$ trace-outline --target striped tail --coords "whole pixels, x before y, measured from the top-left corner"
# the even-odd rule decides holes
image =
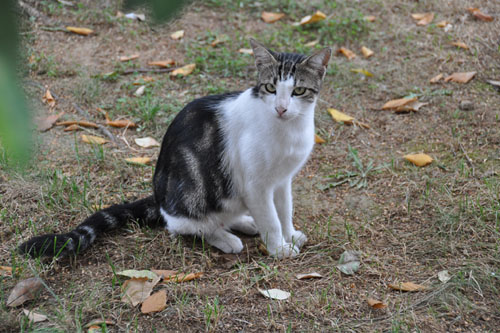
[[[160,215],[153,196],[130,203],[118,204],[97,212],[92,215],[70,232],[63,234],[48,234],[34,237],[18,246],[19,252],[36,257],[44,256],[51,257],[60,257],[79,254],[86,249],[93,243],[97,236],[105,232],[123,227],[131,220],[136,220],[142,224],[159,224],[161,219]]]

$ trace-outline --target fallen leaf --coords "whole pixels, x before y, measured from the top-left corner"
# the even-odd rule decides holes
[[[151,269],[151,271],[155,273],[157,275],[162,277],[162,279],[166,278],[169,279],[171,279],[169,278],[178,274],[178,271],[170,270],[163,270]]]
[[[395,112],[398,113],[406,113],[411,111],[416,112],[422,107],[429,104],[430,103],[426,103],[420,102],[417,100],[416,100],[396,108],[395,107]]]
[[[468,8],[467,10],[476,18],[483,21],[490,22],[494,20],[495,19],[491,16],[483,13],[477,8]]]
[[[102,328],[101,326],[93,325],[89,327],[88,328],[87,333],[102,333]]]
[[[135,123],[129,120],[123,119],[119,120],[110,121],[112,120],[106,120],[106,125],[108,125],[117,128],[136,128],[137,126]]]
[[[338,122],[342,122],[346,124],[352,124],[354,120],[354,118],[336,109],[332,108],[328,108],[328,111],[334,121]]]
[[[166,59],[168,60],[157,61],[149,62],[148,65],[151,66],[156,66],[166,68],[170,67],[175,64],[175,61],[171,59]]]
[[[134,140],[137,145],[142,147],[144,148],[155,147],[160,146],[160,143],[153,138],[151,137],[146,137],[144,138],[135,138]]]
[[[239,53],[253,55],[253,49],[240,48],[238,51]]]
[[[370,306],[375,309],[379,309],[386,308],[387,306],[387,304],[385,304],[382,302],[372,298],[368,298],[367,301]]]
[[[387,102],[382,106],[382,110],[392,110],[396,109],[405,105],[413,102],[417,100],[416,96],[412,98],[404,98],[392,100]]]
[[[64,129],[64,132],[76,131],[80,129],[79,125],[73,124],[68,126]]]
[[[303,45],[307,47],[312,47],[319,43],[319,40],[317,39],[315,40],[314,40],[305,44]]]
[[[111,320],[107,319],[95,319],[85,325],[85,328],[88,328],[92,326],[97,326],[99,327],[105,324],[108,325],[115,325],[115,322]]]
[[[437,273],[438,277],[438,278],[441,282],[445,283],[449,281],[451,278],[448,271],[447,270],[443,270]]]
[[[458,41],[456,42],[452,42],[451,45],[464,49],[468,50],[469,48],[464,42]]]
[[[496,80],[486,80],[487,83],[493,86],[496,90],[500,91],[500,81]]]
[[[361,51],[364,57],[367,58],[372,57],[370,56],[374,55],[374,51],[373,51],[370,49],[364,46],[362,46]]]
[[[62,121],[55,124],[58,126],[63,126],[78,125],[83,127],[92,128],[98,128],[100,127],[96,124],[91,122],[85,121]]]
[[[143,278],[133,278],[124,282],[122,286],[122,290],[124,294],[122,298],[122,302],[135,306],[141,303],[148,298],[151,293],[153,288],[160,281],[161,277],[158,276],[150,282],[147,277]]]
[[[230,38],[226,35],[218,35],[215,40],[210,43],[212,44],[209,44],[213,47],[217,47],[216,46],[229,40]]]
[[[325,140],[316,134],[315,133],[314,140],[315,138],[315,143],[321,144],[326,142]]]
[[[170,73],[170,75],[174,77],[178,75],[185,76],[186,76],[192,73],[194,70],[196,66],[196,64],[192,63],[194,64],[189,64],[182,67],[178,68]]]
[[[141,312],[144,314],[155,312],[159,312],[165,309],[166,307],[166,299],[167,301],[166,291],[163,289],[159,291],[150,296],[146,299],[144,301],[141,306]]]
[[[476,74],[475,70],[474,72],[462,72],[454,73],[449,76],[445,78],[445,82],[449,82],[450,81],[460,83],[466,83],[470,81]]]
[[[40,119],[38,119],[37,123],[37,127],[39,131],[43,132],[48,130],[53,127],[53,126],[57,121],[64,113],[65,112],[61,112],[61,113],[54,115],[50,115],[44,118]]]
[[[357,271],[359,270],[360,264],[359,258],[360,256],[360,252],[358,251],[354,251],[350,250],[348,251],[344,251],[341,255],[340,259],[339,260],[339,264],[335,266],[342,272],[347,275],[352,275]]]
[[[48,319],[48,317],[42,314],[37,313],[26,309],[23,309],[23,313],[27,316],[30,322],[35,323],[44,321]]]
[[[135,270],[131,269],[133,270],[127,270],[121,271],[117,273],[116,274],[120,276],[123,276],[131,278],[147,278],[151,280],[153,280],[159,276],[155,273],[149,270]]]
[[[142,166],[147,165],[151,162],[151,158],[147,157],[132,157],[130,158],[125,158],[125,161],[130,164],[136,165],[140,165]]]
[[[108,140],[104,139],[104,138],[91,135],[87,135],[83,134],[82,135],[81,137],[83,142],[91,144],[96,144],[100,145],[104,144],[108,142]]]
[[[176,282],[178,283],[190,281],[201,277],[205,273],[201,272],[197,272],[199,273],[191,273],[187,274],[183,273],[178,273],[168,276],[164,276],[163,279],[164,282]]]
[[[430,83],[432,84],[437,83],[442,79],[444,75],[441,73],[437,75],[429,80]]]
[[[373,74],[370,72],[364,69],[360,68],[354,68],[349,71],[359,73],[364,75],[368,77],[373,77]]]
[[[337,53],[343,55],[350,60],[354,59],[356,56],[356,54],[352,51],[346,48],[342,47],[338,49]]]
[[[184,30],[179,30],[177,31],[176,31],[170,35],[171,38],[175,40],[177,40],[181,39],[184,35]]]
[[[320,278],[324,277],[320,274],[316,272],[311,272],[313,273],[297,274],[296,277],[299,280],[315,278]]]
[[[449,23],[448,21],[444,20],[439,22],[435,25],[438,27],[442,28],[446,27]]]
[[[425,286],[413,283],[414,282],[403,282],[405,283],[392,284],[388,284],[388,287],[394,290],[405,291],[411,292],[427,290],[428,288]]]
[[[320,11],[318,10],[312,15],[308,15],[302,18],[298,24],[301,25],[305,25],[315,23],[324,20],[326,17],[326,15]]]
[[[412,163],[417,166],[422,167],[428,165],[433,162],[433,158],[426,154],[421,153],[419,154],[410,154],[403,156],[406,160]]]
[[[259,292],[263,295],[268,298],[280,300],[284,300],[290,297],[291,295],[290,293],[279,289],[273,289],[263,290],[259,288],[258,287]]]
[[[12,274],[12,267],[6,266],[0,266],[0,276],[11,276]]]
[[[46,89],[46,91],[43,97],[42,98],[43,102],[47,103],[51,108],[55,106],[56,102],[49,89]]]
[[[137,59],[141,55],[137,54],[132,54],[134,55],[125,56],[121,56],[119,59],[120,62],[124,62]]]
[[[376,19],[377,18],[373,15],[366,15],[368,16],[364,16],[364,20],[371,22],[374,22]]]
[[[41,288],[43,284],[41,279],[34,277],[18,282],[11,292],[6,303],[7,306],[11,307],[15,307],[20,305],[27,301],[36,298],[36,292]]]
[[[67,30],[76,34],[82,35],[86,36],[92,34],[94,31],[92,29],[86,28],[77,27],[67,26],[66,28]]]
[[[146,87],[147,86],[143,85],[139,87],[134,93],[134,95],[138,97],[143,95]]]
[[[412,18],[417,21],[417,25],[421,26],[429,24],[434,18],[434,13],[417,13],[415,14],[411,14]]]
[[[279,20],[285,16],[285,14],[283,13],[279,13],[269,12],[263,11],[261,15],[262,20],[267,23],[273,23]]]

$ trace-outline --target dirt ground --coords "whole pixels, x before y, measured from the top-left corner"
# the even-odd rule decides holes
[[[430,0],[303,1],[299,0],[240,1],[216,0],[194,2],[169,24],[154,25],[146,8],[134,12],[147,14],[144,22],[117,16],[121,1],[80,1],[74,7],[54,0],[31,3],[37,14],[31,19],[23,12],[22,80],[35,120],[63,112],[60,120],[85,120],[101,124],[103,129],[81,128],[76,132],[64,132],[60,125],[43,132],[33,129],[35,146],[31,164],[23,171],[10,167],[2,156],[0,163],[0,265],[13,267],[13,275],[0,275],[0,332],[62,332],[87,331],[85,325],[97,318],[114,322],[101,329],[106,332],[288,331],[389,332],[494,332],[500,322],[500,91],[486,81],[500,79],[500,1]],[[186,102],[203,95],[245,89],[256,83],[252,56],[237,51],[249,47],[248,38],[252,36],[275,50],[309,53],[322,46],[345,47],[358,54],[352,61],[339,54],[333,55],[316,110],[316,133],[327,142],[315,146],[313,154],[294,182],[294,224],[310,238],[297,258],[279,261],[262,254],[257,238],[244,238],[245,250],[239,255],[226,255],[191,238],[171,238],[164,230],[133,225],[101,238],[79,257],[47,261],[24,258],[15,251],[17,244],[37,234],[68,231],[100,207],[147,196],[151,191],[151,180],[159,148],[140,148],[133,139],[150,136],[160,141],[169,123]],[[201,278],[189,282],[158,285],[155,290],[166,289],[168,306],[162,312],[146,315],[121,301],[123,279],[114,273],[127,269],[168,269],[186,272],[205,272]],[[16,308],[6,307],[7,296],[18,281],[37,275],[47,284],[36,298]],[[169,73],[141,72],[150,61],[174,59],[177,67],[195,62],[196,70],[186,77],[171,77]],[[402,113],[380,109],[386,101],[411,96],[426,104],[416,112]],[[344,275],[336,266],[345,249],[361,252],[361,268],[353,275]],[[435,75],[475,71],[476,75],[469,83],[429,82]],[[339,109],[371,127],[336,123],[326,109]],[[137,130],[107,127],[101,109],[113,119],[130,119],[138,125]],[[435,160],[427,167],[416,167],[403,159],[404,154],[426,153]],[[264,298],[257,290],[276,288],[290,292],[291,298],[281,301]],[[301,27],[291,25],[319,9],[328,16],[324,21]],[[426,286],[426,290],[414,292],[393,291],[388,285],[411,281]],[[284,19],[269,25],[259,18],[263,10],[286,13]],[[23,307],[49,316],[46,321],[31,324],[21,312]],[[111,141],[102,146],[83,143],[81,134],[98,135]],[[410,14],[434,12],[432,23],[418,26]],[[125,157],[149,157],[154,161],[149,167],[126,164]],[[67,25],[94,29],[94,34],[83,36],[62,31]],[[490,22],[477,19],[466,10],[474,6],[495,19]],[[47,86],[57,99],[53,109],[41,100]],[[320,279],[297,280],[296,273],[321,273]],[[381,309],[371,308],[366,299],[375,298],[388,306]],[[374,55],[365,59],[360,50],[363,45],[374,51]],[[452,279],[442,283],[437,274],[446,269]],[[182,28],[185,36],[179,40],[171,39],[170,34]],[[139,54],[138,59],[121,62],[119,57]],[[468,45],[468,50],[450,44],[458,40]],[[133,94],[143,84],[146,90],[140,97]],[[371,72],[371,77],[358,72],[359,68]],[[373,23],[365,19],[368,14],[375,17]],[[210,44],[217,39],[225,41],[215,46]]]

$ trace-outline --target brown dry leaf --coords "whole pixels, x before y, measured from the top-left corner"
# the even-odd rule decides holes
[[[137,126],[135,123],[129,120],[125,119],[120,119],[122,120],[116,120],[112,121],[110,120],[106,120],[106,125],[108,125],[117,128],[126,128],[124,127],[131,128],[136,128]]]
[[[269,12],[263,11],[261,15],[262,20],[267,23],[273,23],[279,20],[285,16],[285,14],[283,13],[279,13]]]
[[[364,20],[371,22],[374,22],[376,19],[377,18],[373,15],[366,15],[368,16],[364,16]]]
[[[211,46],[214,47],[227,41],[230,39],[228,36],[223,34],[224,35],[221,35],[217,36],[215,40],[210,43]]]
[[[417,21],[417,25],[421,26],[429,24],[434,18],[434,13],[417,13],[411,15],[413,19]]]
[[[299,25],[303,25],[315,23],[323,20],[326,18],[326,14],[325,14],[318,10],[312,15],[310,15],[303,17],[299,23]]]
[[[151,66],[156,66],[166,68],[170,67],[175,64],[175,61],[172,59],[166,59],[168,60],[157,61],[149,62],[148,65]]]
[[[42,98],[43,102],[47,103],[50,107],[54,107],[56,103],[56,102],[49,89],[46,89],[46,91],[43,97]]]
[[[468,8],[467,10],[476,18],[483,21],[490,22],[494,20],[495,19],[491,16],[483,13],[477,8]]]
[[[417,291],[421,291],[429,289],[425,286],[413,283],[414,282],[403,282],[405,283],[392,284],[388,284],[388,287],[395,290],[412,292]]]
[[[64,130],[64,132],[76,131],[80,130],[80,127],[78,125],[74,124],[67,126]]]
[[[176,69],[169,74],[174,77],[178,75],[185,76],[186,76],[192,73],[194,70],[196,66],[196,64],[192,63],[194,64],[189,64],[182,67]]]
[[[18,282],[11,292],[6,303],[7,306],[11,307],[15,307],[20,305],[27,301],[35,298],[37,291],[41,288],[43,284],[41,279],[34,277]]]
[[[370,49],[364,46],[361,49],[361,51],[364,57],[367,58],[372,57],[370,56],[374,55],[374,51],[373,51]]]
[[[356,54],[352,51],[346,48],[342,47],[338,49],[337,53],[343,54],[344,56],[350,60],[351,60],[356,57]]]
[[[166,291],[163,289],[159,291],[150,296],[146,299],[144,301],[141,306],[141,312],[144,314],[155,312],[159,312],[165,309],[166,307],[166,302],[167,300]]]
[[[76,34],[82,35],[86,36],[92,34],[94,31],[92,29],[86,28],[77,27],[67,26],[66,28],[67,30]]]
[[[253,55],[253,51],[252,49],[240,48],[238,51],[239,53]]]
[[[328,111],[334,121],[338,122],[342,122],[346,124],[352,124],[355,119],[352,117],[336,109],[332,108],[328,108]]]
[[[35,323],[44,321],[48,319],[48,317],[42,314],[37,313],[26,309],[23,309],[23,313],[27,316],[30,322]]]
[[[131,158],[126,158],[125,161],[130,164],[139,165],[147,165],[151,162],[151,158],[147,157],[133,157]]]
[[[449,23],[448,21],[444,20],[439,22],[435,25],[438,27],[442,28],[446,27]]]
[[[190,281],[202,277],[204,273],[203,272],[200,272],[196,273],[188,273],[190,274],[180,273],[168,276],[164,276],[163,278],[163,282],[176,282],[178,283]]]
[[[141,55],[137,54],[132,54],[134,55],[125,56],[121,56],[119,59],[120,62],[124,62],[137,59]]]
[[[8,266],[0,266],[0,276],[11,276],[12,274],[12,267]]]
[[[151,270],[151,271],[158,275],[162,277],[162,279],[166,278],[170,279],[173,275],[174,276],[178,274],[178,271],[170,270],[152,269]]]
[[[57,121],[64,113],[65,112],[61,112],[61,113],[54,115],[50,115],[45,118],[39,119],[38,119],[37,123],[37,127],[39,131],[43,132],[48,130],[53,127],[53,126]]]
[[[383,303],[383,302],[376,300],[372,298],[368,298],[367,301],[370,306],[375,309],[380,309],[388,307],[386,306],[388,305]]]
[[[475,70],[474,72],[464,72],[454,73],[449,76],[445,78],[445,82],[449,82],[450,81],[460,83],[466,83],[470,81],[476,74]]]
[[[85,325],[85,328],[89,328],[92,326],[97,326],[99,327],[103,325],[103,324],[110,325],[115,325],[115,322],[111,320],[107,319],[103,320],[104,319],[95,319]]]
[[[122,302],[135,306],[141,303],[148,298],[151,293],[153,288],[160,281],[161,277],[158,277],[151,281],[147,278],[133,278],[124,282],[122,286],[122,291],[124,291],[124,294],[122,298]]]
[[[178,40],[184,37],[184,30],[180,30],[176,31],[170,35],[171,38],[175,40]]]
[[[83,135],[81,137],[83,142],[91,144],[96,144],[100,145],[104,144],[108,142],[109,141],[101,137],[90,135],[81,134]]]
[[[62,121],[55,124],[58,126],[63,126],[78,125],[83,127],[92,128],[98,128],[100,127],[96,124],[91,122],[85,121]]]
[[[430,84],[431,82],[432,84],[437,83],[443,78],[444,74],[441,73],[437,75],[429,80]]]
[[[469,48],[464,42],[458,41],[456,42],[452,42],[451,45],[464,49],[468,50]]]
[[[318,135],[316,133],[314,136],[315,143],[320,144],[325,143],[326,141]]]
[[[419,154],[410,154],[403,156],[406,160],[412,163],[417,166],[422,167],[427,165],[433,162],[433,158],[430,156],[426,154],[421,153]]]
[[[417,101],[418,100],[411,102],[404,105],[396,108],[395,111],[397,113],[406,113],[411,111],[416,112],[422,107],[426,105],[428,105],[429,104]]]
[[[324,277],[320,274],[316,272],[311,272],[313,273],[297,274],[296,277],[299,280],[308,279],[316,278],[320,278]]]
[[[382,106],[382,110],[394,110],[401,107],[405,105],[413,102],[417,100],[416,96],[412,98],[404,98],[392,100],[387,102]]]

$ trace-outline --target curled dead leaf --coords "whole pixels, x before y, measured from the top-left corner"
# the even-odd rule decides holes
[[[451,23],[447,22],[449,21],[444,20],[439,22],[436,25],[437,27],[444,28]]]
[[[417,25],[422,26],[429,24],[434,18],[434,13],[414,13],[416,14],[411,14],[412,18],[415,20]]]
[[[449,76],[445,78],[445,82],[449,82],[449,81],[453,82],[462,83],[468,83],[476,74],[475,70],[474,72],[462,72],[454,73]]]
[[[177,40],[181,39],[184,35],[184,30],[179,30],[177,31],[176,31],[170,35],[171,38],[175,40]]]
[[[144,138],[135,138],[134,140],[137,145],[142,147],[144,148],[155,147],[160,146],[160,143],[153,138],[151,137],[146,137]]]
[[[126,158],[125,161],[130,164],[143,166],[147,165],[151,163],[151,158],[147,157],[132,157],[130,158]]]
[[[169,280],[170,277],[175,276],[179,273],[177,272],[179,271],[171,270],[152,269],[150,270],[155,273],[157,275],[162,277],[163,280],[166,276]]]
[[[189,64],[182,67],[176,69],[169,74],[173,77],[180,75],[181,76],[186,76],[192,73],[194,70],[196,66],[196,64],[192,63],[194,64]]]
[[[336,267],[343,273],[347,275],[352,275],[357,271],[359,270],[360,266],[360,257],[361,253],[359,251],[347,250],[341,254],[339,261],[339,264],[334,267]]]
[[[11,276],[12,274],[12,267],[8,266],[0,266],[0,276]]]
[[[205,274],[202,272],[199,272],[195,273],[191,273],[187,274],[183,273],[178,273],[168,276],[163,276],[163,282],[176,282],[178,283],[187,282],[201,277]]]
[[[328,108],[328,113],[330,114],[334,121],[339,122],[341,122],[347,124],[352,124],[354,119],[354,118],[336,109],[332,108]]]
[[[264,11],[261,15],[262,20],[267,23],[272,23],[276,22],[285,16],[285,14],[284,13],[280,13],[268,12]]]
[[[413,283],[414,282],[403,282],[405,283],[389,284],[388,283],[388,287],[394,290],[405,291],[409,292],[422,291],[429,289],[425,286]]]
[[[350,60],[354,59],[356,56],[356,54],[352,51],[344,47],[342,47],[337,50],[337,54],[341,54],[343,55]]]
[[[81,138],[83,142],[91,144],[95,144],[102,145],[108,142],[110,142],[109,141],[101,137],[94,136],[92,135],[88,135],[82,134]]]
[[[119,59],[120,62],[124,62],[137,59],[141,55],[137,54],[132,54],[134,55],[125,56],[121,56]]]
[[[15,307],[35,298],[38,291],[43,285],[42,279],[33,277],[34,278],[29,278],[18,283],[16,285],[11,292],[7,300],[6,305],[10,307]]]
[[[296,277],[299,280],[307,279],[320,278],[324,277],[322,275],[316,272],[311,272],[313,273],[297,274]]]
[[[387,102],[382,106],[382,110],[394,110],[412,102],[417,101],[417,98],[415,97],[411,98],[403,98],[392,100]]]
[[[215,40],[210,43],[211,46],[214,47],[215,47],[220,44],[224,43],[230,39],[229,36],[225,35],[218,35]]]
[[[469,48],[464,42],[458,41],[456,42],[452,42],[451,45],[464,49],[468,50]]]
[[[158,276],[150,282],[148,278],[133,278],[124,282],[122,286],[122,290],[124,293],[122,297],[122,302],[135,306],[141,303],[148,298],[151,293],[153,288],[160,281],[161,277]]]
[[[370,49],[364,46],[362,46],[361,51],[364,57],[367,58],[372,57],[370,56],[374,55],[374,51],[373,51]]]
[[[305,25],[315,23],[323,20],[326,18],[326,14],[318,10],[312,15],[308,15],[302,18],[298,24],[301,25]]]
[[[136,128],[137,126],[135,123],[129,120],[125,119],[120,119],[122,120],[113,120],[115,121],[106,120],[106,125],[108,125],[117,128],[126,128],[124,127],[131,128]]]
[[[49,89],[46,89],[46,91],[43,97],[42,98],[43,102],[44,102],[50,106],[51,108],[55,106],[56,102]]]
[[[304,46],[308,47],[312,47],[319,43],[319,40],[317,39],[315,40],[314,40],[304,44]]]
[[[403,158],[417,166],[422,167],[428,165],[433,162],[433,158],[430,156],[426,154],[421,153],[419,154],[410,154],[403,156]]]
[[[80,130],[80,127],[78,125],[74,124],[67,126],[64,130],[64,132],[76,131]]]
[[[468,8],[467,10],[477,19],[484,21],[489,22],[493,21],[495,19],[491,16],[483,13],[477,8]]]
[[[240,48],[238,51],[239,53],[253,55],[253,50],[251,49],[244,48]]]
[[[284,300],[290,297],[291,295],[290,293],[279,289],[273,289],[263,290],[259,288],[258,287],[258,291],[263,295],[268,298],[279,300]]]
[[[396,108],[395,109],[394,111],[397,113],[404,113],[411,112],[416,112],[422,107],[429,104],[430,103],[426,103],[420,102],[417,100],[411,102]]]
[[[156,66],[164,68],[166,68],[170,67],[175,64],[175,61],[171,59],[166,59],[168,60],[157,61],[153,61],[148,63],[149,66]]]
[[[367,301],[370,306],[375,309],[379,309],[386,308],[387,306],[387,304],[385,304],[382,302],[372,298],[368,298]]]
[[[145,299],[141,306],[141,312],[144,314],[155,312],[159,312],[165,309],[166,307],[166,303],[167,299],[166,292],[164,288]]]
[[[429,80],[430,83],[432,84],[437,83],[442,79],[444,75],[441,73],[437,75]]]
[[[48,317],[42,314],[37,313],[26,309],[23,309],[23,313],[27,316],[29,321],[33,323],[41,322],[47,320],[48,318]]]
[[[327,142],[322,138],[319,135],[315,134],[314,139],[315,139],[315,143],[320,144]]]
[[[93,33],[94,32],[92,29],[86,28],[77,27],[67,26],[66,29],[70,32],[81,35],[87,36]]]
[[[138,97],[143,95],[146,87],[147,86],[143,85],[139,87],[134,93],[134,95]]]
[[[78,125],[84,127],[90,128],[94,128],[96,129],[100,127],[96,124],[92,122],[84,121],[62,121],[55,124],[58,126],[63,126]]]
[[[151,280],[153,280],[159,276],[154,272],[149,270],[139,270],[129,269],[131,270],[126,270],[116,273],[117,275],[132,278],[147,278]]]

